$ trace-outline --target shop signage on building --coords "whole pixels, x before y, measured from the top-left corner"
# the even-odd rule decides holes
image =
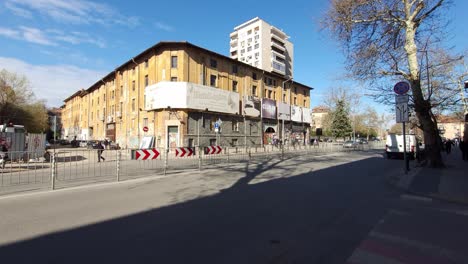
[[[243,101],[243,114],[247,116],[258,117],[262,116],[261,115],[261,99],[253,96],[244,96]]]
[[[287,120],[287,121],[291,120],[291,105],[281,102],[279,102],[278,107],[278,119],[281,120]]]
[[[276,101],[271,99],[263,98],[262,99],[262,118],[275,119],[277,118],[276,105]]]
[[[291,120],[295,122],[302,122],[302,111],[301,107],[297,106],[292,106],[291,109]]]
[[[207,111],[234,114],[239,114],[239,94],[207,86],[185,82],[159,82],[159,83],[146,87],[145,92],[146,99],[145,106],[146,110],[161,109],[173,108],[174,109],[189,109],[204,110],[209,109]]]
[[[307,108],[302,108],[302,113],[303,121],[304,123],[308,123],[311,124],[312,122],[312,116],[311,109]]]

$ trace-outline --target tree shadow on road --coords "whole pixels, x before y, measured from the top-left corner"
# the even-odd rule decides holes
[[[385,203],[385,196],[392,192],[378,175],[382,173],[383,159],[375,157],[286,178],[279,178],[255,184],[249,184],[259,173],[281,164],[281,160],[266,161],[245,165],[246,175],[226,190],[217,194],[106,221],[37,237],[0,247],[0,259],[5,263],[213,263],[343,263],[362,239],[384,214],[390,205]],[[294,161],[291,166],[302,166],[306,161]]]

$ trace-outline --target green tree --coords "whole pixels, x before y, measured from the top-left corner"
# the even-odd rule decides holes
[[[448,66],[461,58],[457,56],[438,56],[443,50],[445,55],[449,49],[443,47],[442,40],[446,39],[445,32],[447,15],[443,11],[449,4],[450,0],[366,0],[332,0],[328,12],[324,15],[323,24],[343,46],[347,58],[346,62],[353,78],[365,83],[370,87],[380,87],[376,92],[376,98],[384,99],[388,102],[392,101],[393,93],[389,87],[397,81],[403,79],[407,80],[411,85],[412,102],[420,126],[424,132],[425,148],[430,167],[443,167],[437,125],[433,108],[450,101],[454,89],[445,89],[450,86],[440,81],[445,78],[436,78],[432,81],[430,76],[437,76],[441,69],[450,69]]]
[[[352,131],[352,129],[349,118],[349,112],[347,108],[346,103],[342,100],[338,100],[337,103],[336,108],[330,115],[332,119],[331,126],[331,131],[333,136],[337,138],[344,138],[349,135]]]
[[[18,125],[24,125],[27,131],[35,133],[40,132],[44,132],[48,127],[48,120],[47,113],[44,102],[36,99],[33,93],[28,80],[25,76],[18,75],[7,71],[3,69],[0,72],[0,123],[6,123],[11,122]]]

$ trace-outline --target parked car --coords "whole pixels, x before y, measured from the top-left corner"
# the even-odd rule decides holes
[[[342,148],[356,148],[359,143],[356,142],[351,140],[347,140],[349,141],[345,141],[342,146],[344,147]]]
[[[387,158],[398,157],[403,159],[403,154],[404,150],[403,145],[403,135],[389,134],[386,139],[386,152]],[[406,151],[409,155],[409,159],[414,159],[418,157],[421,153],[421,146],[422,146],[415,135],[408,134],[410,135],[406,135]]]

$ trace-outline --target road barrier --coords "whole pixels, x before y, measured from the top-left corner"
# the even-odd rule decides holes
[[[0,166],[0,194],[36,189],[57,189],[99,182],[128,180],[129,179],[159,175],[164,175],[169,171],[194,170],[201,170],[231,163],[265,160],[274,157],[282,159],[299,155],[316,155],[322,153],[344,152],[376,150],[383,151],[384,143],[371,143],[353,148],[344,148],[338,143],[321,143],[317,145],[290,145],[284,146],[276,145],[253,146],[249,147],[239,146],[224,147],[220,146],[189,148],[155,149],[141,150],[104,150],[102,154],[104,161],[98,163],[98,153],[96,149],[92,150],[77,148],[50,150],[40,157],[37,153],[23,152],[14,153],[16,159],[7,161],[3,170]]]

